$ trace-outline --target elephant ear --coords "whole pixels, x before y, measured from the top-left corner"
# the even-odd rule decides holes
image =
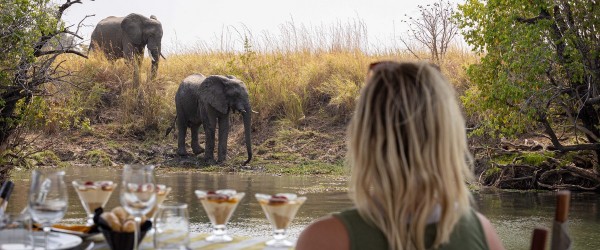
[[[144,20],[145,18],[144,16],[137,14],[133,13],[126,16],[121,23],[121,28],[123,33],[126,37],[132,44],[139,45],[144,44],[143,31]]]
[[[222,77],[216,76],[208,76],[202,83],[200,87],[200,99],[207,103],[219,112],[223,114],[227,114],[229,107],[228,102],[226,98],[225,91],[225,83],[227,79]]]

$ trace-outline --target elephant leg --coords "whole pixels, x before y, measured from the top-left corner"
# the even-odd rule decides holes
[[[177,120],[178,136],[178,145],[177,154],[181,156],[183,156],[187,155],[186,149],[185,146],[186,133],[187,127],[184,120],[182,116],[178,116]]]
[[[141,74],[140,70],[143,58],[143,53],[141,54],[140,55],[139,52],[134,54],[134,58],[133,62],[134,72],[133,79],[134,77],[134,89],[139,89],[140,83],[140,74]]]
[[[200,125],[195,125],[191,126],[191,142],[192,152],[197,155],[203,152],[205,151],[203,150],[199,144],[199,140],[198,137],[199,133],[199,129]]]
[[[229,118],[227,114],[226,116],[222,117],[219,118],[219,134],[218,155],[218,161],[216,162],[223,162],[226,160],[227,148],[228,139],[229,125]]]
[[[143,49],[141,55],[141,57],[138,49],[126,39],[126,40],[123,41],[123,55],[125,59],[126,59],[128,63],[133,63],[133,87],[134,89],[138,89],[140,82],[140,66],[143,55]]]
[[[204,128],[206,137],[205,158],[206,162],[214,162],[214,156],[215,138],[216,120],[216,116],[213,111],[212,113],[207,114],[207,120],[204,124]]]

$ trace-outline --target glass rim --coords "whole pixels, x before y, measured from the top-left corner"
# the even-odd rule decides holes
[[[163,202],[163,203],[158,205],[158,207],[159,209],[170,208],[184,209],[188,208],[188,204],[183,202]]]

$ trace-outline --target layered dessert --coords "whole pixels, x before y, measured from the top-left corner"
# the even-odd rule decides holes
[[[228,189],[223,190],[210,191],[196,190],[195,193],[198,198],[203,206],[210,220],[213,225],[222,225],[226,224],[235,210],[241,199],[244,197],[245,193],[238,193],[234,190]]]
[[[85,210],[88,216],[88,224],[91,217],[93,216],[95,209],[105,206],[114,190],[116,188],[117,184],[111,181],[73,181],[72,183]]]
[[[260,194],[256,194],[256,197],[264,212],[267,218],[275,229],[286,229],[294,218],[299,208],[305,201],[307,197],[297,197],[297,195],[289,193],[281,193],[274,195]]]
[[[150,211],[153,207],[156,201],[156,185],[149,183],[142,184],[132,183],[127,183],[124,190],[121,191],[121,203],[126,211],[130,214],[139,214],[144,215]]]
[[[157,210],[159,205],[163,203],[170,192],[172,188],[170,187],[166,187],[166,185],[158,184],[155,186],[156,196],[156,202],[154,206],[151,211],[146,214],[147,217],[152,218]]]

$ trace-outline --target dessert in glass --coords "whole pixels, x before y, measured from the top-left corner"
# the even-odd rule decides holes
[[[307,197],[299,197],[295,194],[289,193],[281,193],[276,195],[260,194],[256,194],[255,196],[262,208],[267,218],[273,227],[274,233],[273,232],[274,239],[267,241],[265,245],[273,247],[292,247],[293,243],[287,239],[287,229],[289,225],[294,218],[299,208],[305,201]]]
[[[212,191],[196,190],[195,193],[203,206],[210,220],[213,227],[212,235],[206,238],[207,241],[212,242],[228,242],[233,240],[232,236],[227,235],[226,224],[235,210],[240,201],[245,195],[243,192],[239,193],[231,189],[225,189],[221,190]]]
[[[97,208],[104,207],[106,204],[117,185],[117,184],[111,181],[84,181],[76,180],[72,182],[72,183],[84,208],[87,215],[87,225],[92,225],[94,224],[93,220],[94,212]]]
[[[154,215],[158,208],[160,204],[162,204],[165,200],[167,196],[170,192],[172,188],[170,187],[166,187],[166,185],[158,184],[155,186],[156,192],[156,203],[152,209],[146,215],[148,218],[153,219]]]

